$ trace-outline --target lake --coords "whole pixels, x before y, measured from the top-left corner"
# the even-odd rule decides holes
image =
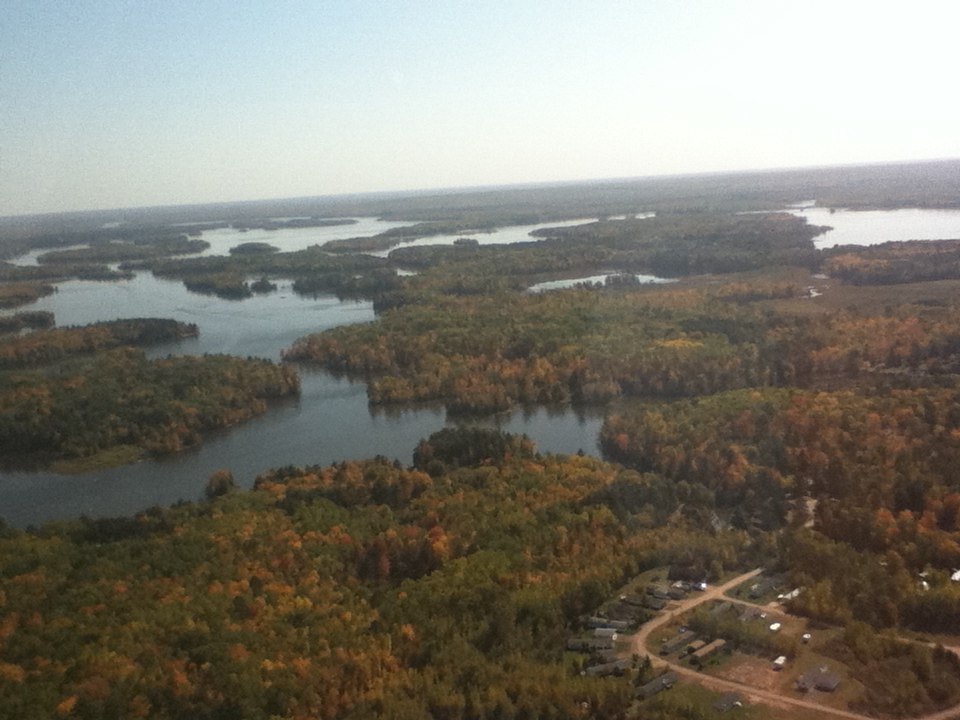
[[[368,407],[365,385],[303,367],[301,397],[274,403],[266,414],[230,430],[212,435],[200,446],[178,454],[91,474],[65,476],[44,472],[0,472],[0,517],[18,527],[85,514],[92,517],[129,514],[154,505],[201,498],[208,474],[221,467],[232,471],[241,485],[249,488],[257,474],[282,465],[320,464],[383,455],[409,464],[417,441],[452,423],[442,408],[434,406],[383,410]],[[79,325],[124,317],[164,317],[198,324],[200,337],[149,349],[149,355],[221,353],[279,359],[280,351],[304,335],[341,325],[373,321],[374,315],[370,302],[343,302],[329,295],[306,299],[293,293],[288,282],[280,282],[278,292],[236,301],[189,293],[179,281],[161,280],[142,272],[132,280],[112,283],[71,281],[59,284],[58,292],[26,308],[54,312],[58,326]],[[837,244],[872,244],[891,240],[960,238],[960,212],[923,210],[852,212],[793,207],[792,211],[819,225],[831,225],[836,229],[817,239],[820,248]],[[542,451],[597,454],[597,438],[605,411],[541,407],[483,420],[481,424],[531,436]],[[355,225],[268,231],[208,230],[202,236],[211,243],[210,254],[222,254],[241,242],[266,241],[284,250],[294,250],[335,239],[371,235],[402,224],[363,218]],[[530,240],[529,231],[545,225],[527,225],[474,236],[482,243]],[[457,236],[441,236],[423,242],[453,241]]]
[[[301,366],[302,396],[274,403],[266,414],[226,431],[210,435],[201,446],[173,455],[95,473],[65,476],[47,472],[8,471],[0,474],[0,517],[17,528],[85,514],[91,517],[128,514],[156,505],[201,498],[209,474],[219,468],[231,469],[241,486],[251,487],[257,474],[282,465],[322,464],[381,455],[409,464],[417,441],[452,423],[441,406],[372,410],[368,405],[365,385]],[[59,284],[59,290],[29,307],[54,312],[58,325],[78,325],[124,317],[164,317],[198,324],[200,336],[151,348],[148,355],[223,353],[279,359],[280,351],[303,335],[341,325],[373,321],[372,303],[343,301],[331,296],[304,298],[292,293],[289,282],[280,284],[278,292],[237,302],[188,292],[180,281],[161,280],[142,272],[132,280],[112,283],[73,281]],[[580,413],[565,407],[521,410],[478,423],[531,436],[543,452],[596,452],[597,437],[603,418],[602,409]]]
[[[952,239],[960,239],[960,210],[938,210],[916,209],[861,211],[839,210],[832,212],[827,208],[803,207],[788,210],[793,214],[806,219],[809,224],[833,227],[831,231],[814,239],[817,248],[827,248],[839,245],[871,245],[894,241]]]

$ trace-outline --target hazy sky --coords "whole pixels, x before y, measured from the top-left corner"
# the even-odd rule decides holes
[[[376,191],[901,160],[960,157],[957,37],[960,7],[954,0],[901,2],[741,0],[530,1],[200,0],[8,0],[0,13],[0,215]]]

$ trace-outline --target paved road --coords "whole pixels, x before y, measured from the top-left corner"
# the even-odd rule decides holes
[[[649,657],[655,666],[666,667],[683,677],[693,680],[703,686],[723,692],[735,691],[752,700],[776,706],[788,705],[812,710],[821,714],[857,720],[877,720],[873,717],[830,707],[806,700],[755,688],[736,682],[704,674],[682,665],[654,656],[647,651],[647,641],[654,631],[670,622],[676,617],[691,610],[704,602],[722,598],[727,591],[760,574],[759,568],[734,578],[726,583],[696,594],[674,606],[672,610],[660,614],[642,626],[632,640],[631,650],[632,654]],[[955,720],[960,718],[960,705],[940,712],[920,717],[914,720]]]

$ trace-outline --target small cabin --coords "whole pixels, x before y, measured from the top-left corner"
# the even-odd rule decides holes
[[[691,664],[696,665],[701,665],[724,648],[726,644],[725,639],[716,639],[707,645],[694,652],[691,656]]]

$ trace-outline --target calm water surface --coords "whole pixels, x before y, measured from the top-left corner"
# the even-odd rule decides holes
[[[831,213],[829,209],[809,207],[789,210],[794,214],[806,218],[809,225],[832,226],[833,230],[814,239],[817,248],[827,248],[839,245],[871,245],[894,241],[952,239],[960,239],[960,210],[946,210],[907,209],[883,211],[857,211],[837,210]]]
[[[46,472],[0,471],[0,517],[18,527],[85,514],[92,517],[133,513],[153,505],[200,498],[208,475],[218,468],[230,468],[241,485],[250,487],[258,473],[287,464],[318,464],[383,455],[410,464],[416,442],[451,423],[441,407],[424,407],[372,412],[368,405],[365,385],[301,367],[302,396],[273,403],[267,413],[237,427],[209,436],[201,446],[173,455],[96,473],[66,476]],[[162,280],[142,272],[133,280],[115,283],[70,281],[60,284],[58,292],[29,307],[53,311],[59,325],[78,325],[124,317],[167,317],[199,325],[200,337],[151,348],[149,355],[223,353],[279,359],[280,351],[300,336],[341,325],[373,321],[374,315],[370,302],[342,302],[331,296],[304,298],[293,294],[288,283],[280,283],[280,291],[238,302],[189,293],[179,281]],[[568,409],[539,408],[484,420],[481,424],[531,436],[543,452],[596,452],[596,440],[603,417],[602,411],[584,414]]]

